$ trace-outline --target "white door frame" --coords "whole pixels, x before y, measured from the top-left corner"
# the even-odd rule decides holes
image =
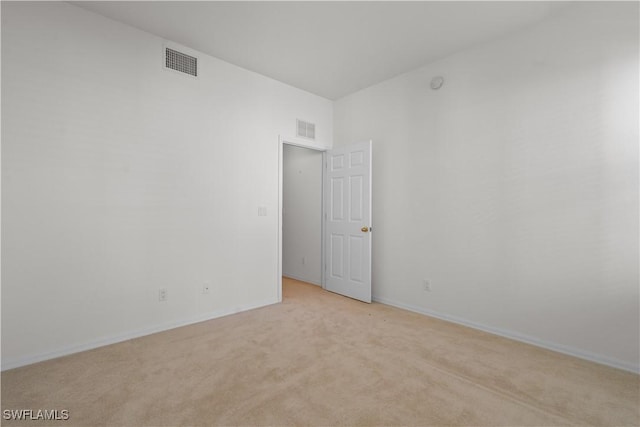
[[[283,209],[283,160],[284,144],[315,150],[323,153],[331,148],[323,146],[310,140],[296,137],[289,137],[279,136],[278,151],[278,252],[277,275],[277,298],[278,302],[282,302],[282,275],[283,253],[282,249],[283,231],[283,217],[282,213]],[[322,188],[322,206],[321,210],[322,214],[321,239],[322,244],[321,251],[321,281],[323,289],[325,285],[324,252],[324,188]],[[324,187],[324,153],[322,171],[323,171],[322,184]]]

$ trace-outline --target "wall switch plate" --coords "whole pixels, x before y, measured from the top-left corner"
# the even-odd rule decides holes
[[[430,292],[431,290],[431,284],[429,280],[425,279],[423,281],[423,285],[424,291]]]
[[[258,209],[258,216],[267,216],[267,207],[265,206],[259,206]]]
[[[167,290],[166,288],[163,288],[159,289],[158,297],[160,302],[166,301],[167,299]]]
[[[202,293],[205,294],[209,294],[210,292],[210,284],[207,282],[206,281],[203,285],[202,289]]]

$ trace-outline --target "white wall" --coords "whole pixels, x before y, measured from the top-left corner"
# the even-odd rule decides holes
[[[336,101],[334,108],[334,141],[337,146],[372,137],[374,146],[373,198],[375,225],[373,256],[373,294],[377,300],[440,316],[627,369],[639,369],[638,216],[638,3],[575,3],[533,28],[452,56]],[[430,80],[439,74],[446,78],[439,92],[429,89]],[[423,291],[422,278],[432,280],[432,292]]]
[[[306,148],[285,144],[283,152],[283,252],[282,268],[283,275],[289,277],[315,284],[321,285],[321,267],[322,217],[322,152]]]
[[[2,362],[5,369],[84,348],[277,301],[278,205],[278,135],[294,135],[297,117],[315,122],[318,141],[330,146],[332,135],[332,102],[199,53],[200,76],[196,79],[162,69],[164,40],[65,3],[2,3]],[[168,289],[168,301],[158,302],[159,288]],[[267,217],[258,217],[258,206],[267,206]],[[210,294],[202,295],[203,283],[210,282]]]

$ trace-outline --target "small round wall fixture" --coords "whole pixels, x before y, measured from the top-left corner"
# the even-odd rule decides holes
[[[444,82],[444,78],[441,76],[435,76],[437,77],[433,77],[431,81],[430,86],[432,90],[437,90],[441,88]]]

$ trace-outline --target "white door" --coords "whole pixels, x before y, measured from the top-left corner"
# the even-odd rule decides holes
[[[371,302],[371,255],[372,233],[371,203],[372,143],[369,141],[327,151],[326,156],[324,180],[325,220],[325,289],[369,303]]]

